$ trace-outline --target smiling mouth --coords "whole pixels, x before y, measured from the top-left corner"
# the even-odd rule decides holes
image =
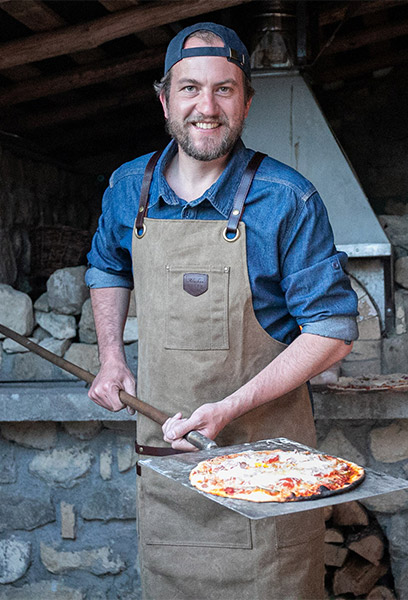
[[[192,124],[197,128],[205,130],[209,130],[217,128],[221,126],[221,124],[217,122],[193,122]]]

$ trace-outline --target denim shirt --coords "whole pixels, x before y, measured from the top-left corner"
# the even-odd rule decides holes
[[[324,205],[314,186],[295,170],[267,156],[258,168],[247,198],[242,219],[246,225],[247,243],[247,264],[255,315],[262,327],[279,342],[290,343],[301,331],[351,341],[358,337],[356,321],[357,311],[357,298],[344,271],[348,255],[335,249],[332,231]],[[90,267],[86,273],[88,287],[133,287],[131,253],[133,227],[137,212],[141,183],[150,154],[125,164],[113,173],[103,199],[103,209],[88,257]],[[246,148],[241,141],[236,144],[226,168],[215,183],[200,197],[190,202],[180,199],[169,186],[164,176],[166,166],[178,150],[173,140],[164,151],[156,167],[150,191],[148,217],[166,219],[205,219],[220,220],[228,218],[242,173],[254,152]]]

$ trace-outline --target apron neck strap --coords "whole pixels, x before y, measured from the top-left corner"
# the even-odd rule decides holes
[[[230,234],[235,235],[237,231],[239,223],[243,213],[244,204],[255,174],[261,162],[266,155],[257,151],[252,157],[247,166],[243,174],[235,196],[232,208],[229,217],[226,232]],[[147,212],[149,192],[152,179],[155,167],[161,155],[161,152],[157,152],[152,155],[148,162],[145,170],[141,188],[138,212],[136,219],[136,229],[139,230],[143,228],[143,223]]]
[[[256,172],[260,164],[266,155],[259,152],[255,152],[248,164],[243,174],[234,199],[233,205],[230,212],[226,230],[226,234],[232,234],[232,237],[236,235],[239,223],[243,213],[245,201]]]
[[[150,187],[155,167],[162,153],[158,151],[153,154],[149,160],[145,169],[144,176],[142,182],[138,211],[136,219],[136,229],[138,230],[143,228],[143,222],[147,211],[148,205],[148,200]]]

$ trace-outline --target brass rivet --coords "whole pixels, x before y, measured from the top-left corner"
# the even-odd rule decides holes
[[[139,211],[141,214],[144,210],[144,206],[142,206],[139,208]]]
[[[232,212],[233,215],[235,216],[239,215],[240,211],[238,209],[234,209]]]

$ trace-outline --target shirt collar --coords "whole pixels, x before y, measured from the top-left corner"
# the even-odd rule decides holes
[[[227,219],[231,210],[234,198],[244,170],[252,154],[244,145],[240,138],[233,148],[228,164],[220,176],[214,184],[204,192],[202,196],[189,203],[192,206],[196,206],[207,199],[219,213]],[[173,139],[164,150],[158,162],[153,179],[149,203],[151,207],[156,204],[160,197],[169,205],[177,205],[183,202],[174,192],[170,187],[164,175],[165,168],[169,162],[174,156],[178,150],[176,142]]]

